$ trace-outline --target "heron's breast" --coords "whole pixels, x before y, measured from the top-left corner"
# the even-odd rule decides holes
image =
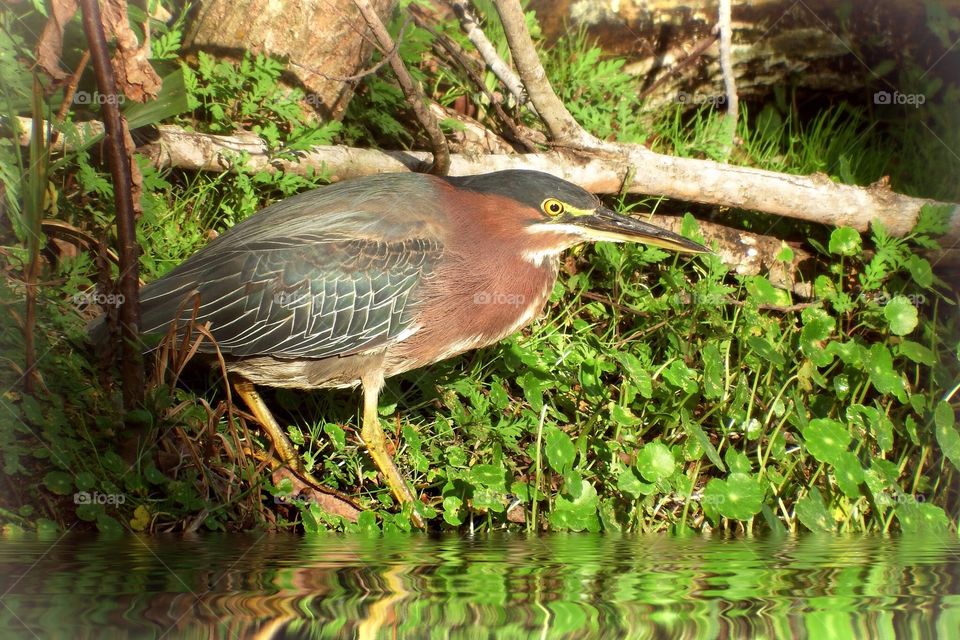
[[[493,344],[520,330],[540,316],[556,280],[558,269],[558,260],[545,260],[541,265],[535,265],[517,255],[506,256],[494,252],[471,266],[460,260],[446,261],[418,292],[422,296],[420,309],[405,338],[388,348],[385,363],[388,376],[452,357],[468,351]]]

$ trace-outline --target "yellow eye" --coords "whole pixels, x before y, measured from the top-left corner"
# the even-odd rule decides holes
[[[548,198],[542,202],[541,207],[544,212],[551,216],[557,216],[564,212],[565,206],[561,201],[553,198]]]

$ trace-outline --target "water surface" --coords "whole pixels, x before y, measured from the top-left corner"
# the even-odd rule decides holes
[[[102,538],[70,535],[44,541],[0,540],[0,635],[4,638],[254,638],[290,637],[477,638],[581,637],[642,638],[960,638],[960,544],[952,537],[838,537],[814,535],[773,539],[722,539],[587,535],[511,536],[301,536],[272,534]]]

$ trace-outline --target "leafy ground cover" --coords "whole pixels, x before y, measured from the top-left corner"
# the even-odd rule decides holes
[[[946,227],[945,212],[930,208],[909,236],[893,238],[878,224],[867,234],[779,220],[748,212],[713,211],[655,199],[619,198],[610,203],[637,214],[652,210],[685,215],[685,233],[699,237],[694,215],[802,242],[817,258],[801,277],[815,292],[808,300],[777,288],[766,276],[735,276],[714,256],[682,258],[654,248],[600,244],[570,251],[543,319],[501,344],[388,381],[379,409],[400,463],[424,500],[433,528],[622,531],[956,531],[959,512],[960,435],[956,423],[960,342],[955,293],[926,256]],[[356,524],[347,523],[292,495],[289,481],[271,482],[260,432],[227,411],[219,373],[187,368],[176,376],[183,353],[155,368],[145,407],[124,415],[119,409],[114,376],[84,339],[84,323],[98,311],[99,260],[90,252],[44,250],[35,339],[41,385],[33,394],[23,392],[23,273],[31,258],[29,232],[38,215],[74,225],[96,238],[110,233],[113,185],[88,148],[48,160],[47,180],[37,179],[36,160],[6,138],[0,140],[0,163],[10,224],[3,229],[0,329],[4,366],[0,371],[1,519],[9,531],[92,527],[101,531],[232,530],[256,527],[326,529],[410,529],[409,515],[397,509],[357,441],[359,395],[341,391],[265,394],[314,473],[369,507]],[[766,105],[744,105],[732,162],[799,174],[823,172],[839,182],[869,184],[887,175],[902,192],[958,200],[955,109],[946,109],[957,88],[931,88],[924,113],[873,113],[841,101],[805,118],[783,90]],[[251,55],[236,64],[202,54],[190,65],[179,57],[181,21],[155,26],[154,58],[169,67],[172,80],[152,121],[171,121],[213,132],[247,129],[258,132],[279,157],[334,140],[358,145],[415,146],[421,143],[397,87],[383,74],[365,79],[343,123],[317,124],[305,116],[297,95],[280,87],[283,62]],[[638,81],[579,34],[542,50],[549,73],[572,113],[597,136],[649,143],[658,152],[716,159],[725,147],[722,112],[683,105],[653,114],[637,108]],[[146,280],[161,276],[220,231],[279,198],[325,183],[323,175],[158,172],[143,161],[142,272]],[[38,18],[29,7],[0,13],[0,99],[5,113],[50,117],[62,96],[35,88],[28,70],[33,44],[22,25]],[[478,120],[490,122],[486,99],[455,68],[435,62],[427,33],[410,25],[400,53],[442,105],[466,96],[476,104]],[[943,146],[917,132],[921,116],[947,141]],[[68,137],[83,114],[77,107],[61,128]],[[441,30],[467,47],[454,23]],[[779,258],[789,265],[793,249],[785,242]],[[486,32],[504,46],[495,24]]]

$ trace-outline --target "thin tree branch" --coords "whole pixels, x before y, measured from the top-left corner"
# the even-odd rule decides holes
[[[461,67],[475,85],[486,96],[500,121],[509,132],[511,138],[528,152],[537,152],[537,147],[521,130],[516,122],[504,111],[501,98],[493,94],[486,86],[479,72],[470,65],[471,60],[449,37],[432,29],[411,7],[413,20],[417,26],[427,31],[433,36],[435,43],[435,51],[439,55],[444,55]]]
[[[427,101],[421,87],[410,75],[400,57],[396,56],[390,60],[390,65],[414,113],[430,140],[434,156],[434,162],[429,172],[437,175],[445,175],[449,172],[450,156],[446,139],[436,118],[427,106]],[[364,18],[384,52],[391,51],[395,46],[386,28],[373,8],[367,0],[354,0],[354,3]]]
[[[468,2],[460,1],[451,2],[453,9],[459,20],[463,31],[474,46],[488,67],[512,95],[519,105],[527,104],[529,100],[521,80],[506,61],[502,59],[479,25],[478,21],[469,9]],[[529,108],[538,116],[535,105],[530,103]]]
[[[119,287],[123,300],[119,315],[123,335],[122,383],[124,406],[132,408],[142,403],[144,387],[143,360],[139,344],[139,329],[140,321],[138,291],[139,249],[136,238],[132,184],[131,159],[125,147],[125,140],[129,135],[118,108],[119,100],[97,0],[80,0],[84,30],[87,37],[100,95],[106,97],[101,106],[106,134],[104,142],[113,183],[120,264]]]
[[[719,0],[719,14],[717,26],[720,38],[719,47],[720,54],[719,58],[724,84],[726,100],[728,126],[731,135],[730,142],[731,150],[736,138],[736,128],[738,117],[738,97],[732,59],[731,0]]]
[[[601,146],[601,142],[585,130],[568,111],[551,86],[526,26],[525,16],[518,0],[492,0],[500,17],[514,61],[530,99],[548,130],[554,141],[571,147],[589,148]]]

